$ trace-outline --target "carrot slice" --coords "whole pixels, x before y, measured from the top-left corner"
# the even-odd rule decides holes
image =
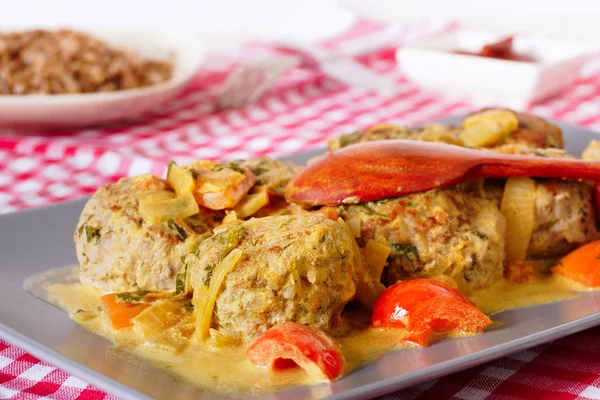
[[[559,261],[557,265],[551,268],[552,272],[564,276],[584,285],[591,288],[596,288],[600,287],[600,239],[582,246],[568,254]]]
[[[148,303],[132,303],[121,301],[118,299],[116,294],[109,294],[100,297],[106,311],[108,312],[112,325],[114,329],[121,329],[129,327],[133,324],[132,319],[134,318],[144,310],[150,306]]]

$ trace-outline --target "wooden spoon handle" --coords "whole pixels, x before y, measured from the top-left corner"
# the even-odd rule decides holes
[[[514,176],[520,176],[573,179],[580,179],[596,181],[600,181],[600,162],[593,162],[581,160],[537,157],[515,156],[503,156],[482,161],[480,165],[471,171],[470,179],[493,178],[500,178]]]

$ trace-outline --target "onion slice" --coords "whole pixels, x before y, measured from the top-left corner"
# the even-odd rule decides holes
[[[509,262],[517,261],[521,261],[525,259],[530,240],[533,232],[535,211],[536,189],[535,180],[525,177],[515,177],[508,179],[505,187],[500,209],[506,220],[505,245],[506,257]]]
[[[209,338],[210,332],[210,328],[217,296],[226,276],[235,266],[242,256],[242,251],[239,249],[233,249],[215,268],[207,288],[202,283],[195,288],[193,300],[196,306],[196,328],[195,335],[197,340],[203,341]]]
[[[462,123],[463,129],[459,136],[459,138],[463,145],[475,148],[493,146],[504,140],[513,132],[518,129],[519,123],[517,116],[514,112],[507,110],[500,110],[494,109],[492,110],[486,110],[472,115],[466,118]]]

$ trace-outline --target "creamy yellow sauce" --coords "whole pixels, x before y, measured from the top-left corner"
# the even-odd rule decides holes
[[[238,396],[271,392],[294,385],[318,383],[299,367],[283,371],[273,371],[251,365],[245,354],[247,344],[232,344],[226,347],[217,349],[207,346],[200,347],[189,344],[163,342],[159,343],[147,343],[133,329],[113,330],[106,314],[101,311],[101,293],[92,287],[78,283],[57,283],[56,275],[51,273],[36,279],[34,284],[29,284],[28,290],[61,308],[86,329],[111,340],[115,345],[132,353],[146,362],[161,368],[192,383],[211,390]],[[527,283],[519,284],[502,281],[487,289],[474,292],[470,298],[486,315],[509,309],[532,306],[576,297],[577,293],[569,281],[547,276],[536,276]],[[346,373],[375,360],[385,353],[402,347],[399,343],[406,333],[403,329],[376,329],[368,327],[369,315],[351,310],[344,315],[352,328],[346,335],[336,338],[347,360]],[[73,282],[73,270],[64,281]],[[46,295],[40,296],[40,287]]]
[[[497,283],[488,288],[474,292],[470,298],[484,314],[491,314],[510,309],[534,306],[577,297],[577,293],[574,289],[572,284],[566,280],[558,279],[554,276],[536,276],[531,278],[529,282],[520,284],[508,282],[504,280]]]

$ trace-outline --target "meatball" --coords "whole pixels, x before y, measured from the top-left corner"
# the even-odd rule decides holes
[[[595,213],[592,199],[591,184],[587,182],[568,180],[542,179],[536,179],[536,193],[534,213],[534,227],[527,253],[527,259],[557,258],[565,255],[574,249],[599,237],[595,224]],[[484,196],[492,200],[499,208],[503,193],[504,181],[492,180],[485,183]]]
[[[537,180],[536,185],[536,192],[534,230],[529,245],[527,253],[528,258],[537,259],[563,256],[578,247],[598,237],[595,225],[591,188],[590,184],[586,182],[559,180]]]
[[[518,129],[511,134],[504,143],[509,144],[519,144],[534,148],[553,148],[562,149],[565,145],[560,127],[547,121],[544,119],[530,114],[520,113],[516,113],[519,123]]]
[[[190,217],[185,220],[186,225],[193,230],[195,234],[187,233],[173,221],[161,224],[149,224],[144,221],[139,212],[137,195],[145,191],[166,189],[167,185],[164,181],[151,175],[145,175],[133,178],[125,178],[116,183],[101,187],[85,205],[74,233],[75,248],[80,267],[80,278],[82,283],[90,284],[105,292],[124,292],[142,290],[155,291],[174,290],[176,278],[183,266],[182,257],[186,256],[191,248],[202,238],[201,234],[209,230],[209,219],[205,216],[198,215]]]
[[[200,292],[199,285],[209,285],[212,272],[227,253],[236,248],[242,250],[242,257],[226,276],[218,292],[213,315],[212,325],[225,335],[242,339],[252,339],[277,323],[292,321],[327,330],[339,327],[340,314],[346,303],[354,297],[361,271],[356,271],[352,239],[341,224],[317,214],[304,213],[295,215],[255,218],[221,232],[203,242],[195,253],[186,257],[190,281],[195,293]]]
[[[366,131],[357,131],[352,133],[341,135],[340,137],[330,140],[328,144],[329,151],[334,151],[347,146],[360,143],[373,141],[399,139],[412,140],[418,140],[438,142],[443,142],[451,144],[458,144],[458,135],[460,132],[460,128],[438,124],[433,124],[422,127],[408,127],[383,124],[374,126]]]
[[[527,259],[539,259],[560,257],[583,244],[596,239],[598,235],[595,223],[595,213],[591,189],[592,183],[584,181],[549,179],[536,179],[536,193],[534,221],[534,227],[527,254]],[[517,144],[508,144],[492,149],[501,153],[548,157],[571,157],[564,150],[551,148],[541,149],[536,149]],[[500,207],[505,181],[501,180],[490,180],[485,182],[483,196],[492,200]],[[594,146],[592,143],[586,150],[588,158],[593,157]]]
[[[388,243],[392,250],[388,260],[387,273],[384,279],[389,286],[398,280],[414,277],[429,277],[442,274],[453,276],[459,280],[463,278],[473,288],[486,288],[502,276],[504,253],[504,239],[505,223],[504,218],[493,201],[469,196],[455,189],[433,191],[396,198],[341,207],[343,220],[361,218],[361,235],[358,242],[363,247],[369,239]]]
[[[410,127],[387,125],[378,125],[366,130],[343,135],[329,142],[329,150],[334,151],[347,146],[363,142],[395,139],[418,140],[440,142],[459,145],[461,142],[459,138],[462,128],[458,126],[450,126],[438,124],[433,124],[422,127]],[[539,117],[528,114],[514,112],[519,122],[518,128],[498,145],[510,145],[531,148],[563,148],[564,145],[561,128]]]

